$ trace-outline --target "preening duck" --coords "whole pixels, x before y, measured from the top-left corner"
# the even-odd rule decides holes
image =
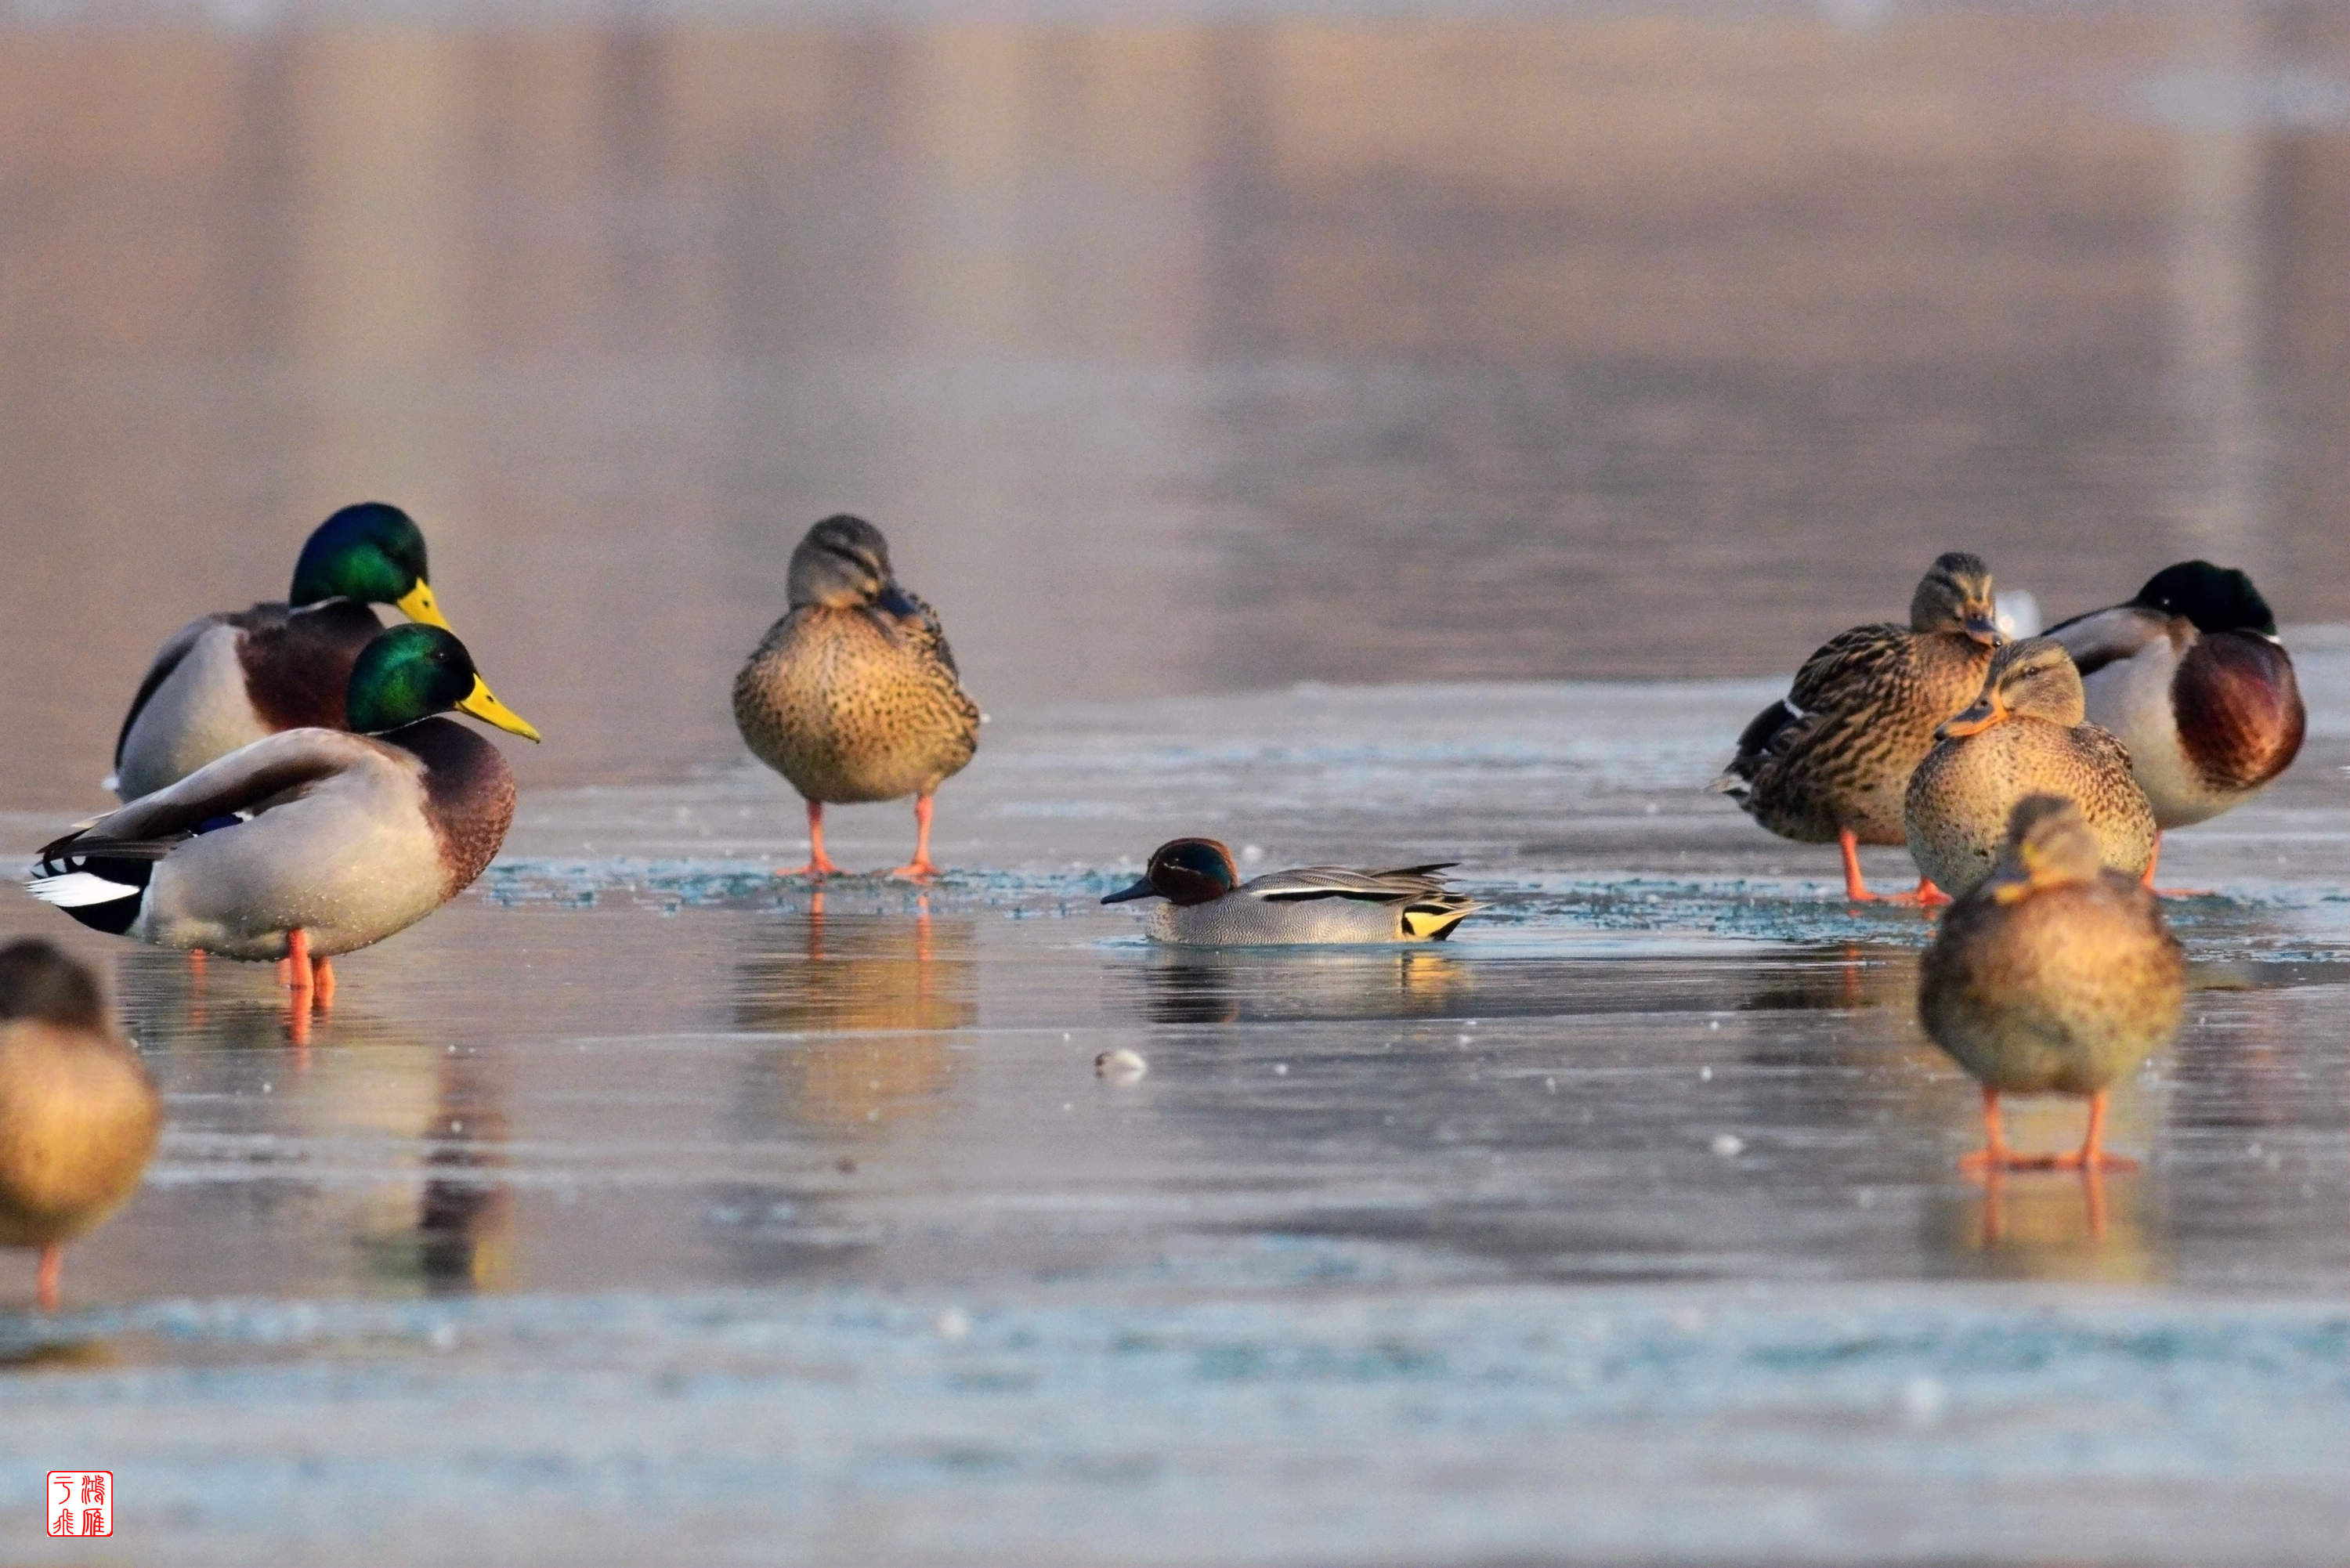
[[[282,960],[297,992],[332,981],[325,959],[382,940],[439,908],[475,879],[498,849],[515,811],[515,780],[497,749],[471,730],[437,715],[455,710],[535,741],[538,732],[495,698],[457,638],[438,628],[411,624],[380,631],[353,665],[345,696],[351,732],[308,727],[269,734],[47,845],[28,888],[89,927],[165,946],[250,961]]]
[[[2183,1006],[2185,960],[2149,889],[2106,867],[2099,839],[2073,801],[2035,794],[2015,805],[1996,871],[1946,912],[1920,969],[1919,1012],[1926,1032],[1981,1085],[1986,1147],[1962,1163],[1976,1169],[2033,1166],[2115,1168],[2130,1164],[2101,1149],[2107,1091],[2177,1030]],[[2077,1152],[2050,1157],[2018,1157],[2003,1142],[2000,1097],[2010,1093],[2062,1093],[2088,1098],[2087,1135]]]
[[[38,1248],[38,1304],[47,1311],[58,1304],[63,1244],[95,1227],[132,1194],[157,1142],[162,1103],[140,1059],[112,1026],[96,981],[88,970],[43,940],[24,939],[0,949],[0,1246]]]
[[[1905,799],[1906,838],[1921,873],[1956,898],[1990,877],[2008,836],[2011,814],[2025,795],[2048,794],[2074,801],[2110,867],[2135,876],[2150,872],[2157,832],[2151,808],[2131,773],[2129,753],[2110,732],[2085,720],[2082,681],[2063,645],[2043,636],[2010,644],[1997,652],[1977,701],[1938,729],[1936,744],[1909,779]]]
[[[1146,934],[1162,942],[1205,946],[1441,941],[1480,905],[1446,888],[1440,876],[1452,862],[1378,871],[1315,866],[1276,872],[1243,883],[1228,846],[1212,839],[1192,837],[1170,841],[1155,849],[1141,879],[1101,899],[1106,905],[1154,897],[1163,900],[1148,911]]]
[[[1758,715],[1740,737],[1736,755],[1714,784],[1771,832],[1798,842],[1840,845],[1848,899],[1918,901],[1937,896],[1924,881],[1914,893],[1872,895],[1862,876],[1856,846],[1904,843],[1903,798],[1911,773],[1932,747],[1936,727],[1965,708],[1980,691],[1993,652],[2004,640],[1996,624],[1991,573],[1979,556],[1954,551],[1937,558],[1913,595],[1908,626],[1887,622],[1852,628],[1819,649],[1804,663],[1787,697]]]
[[[112,786],[126,803],[163,788],[222,756],[274,732],[303,727],[344,728],[346,691],[353,663],[382,628],[370,605],[392,604],[414,621],[447,629],[427,581],[425,542],[414,521],[394,505],[367,502],[340,509],[315,529],[297,558],[287,601],[258,603],[244,611],[211,614],[184,627],[163,645],[142,680],[118,733]]]
[[[770,629],[738,673],[733,691],[738,729],[754,754],[783,775],[805,799],[811,846],[809,862],[793,874],[825,875],[840,870],[825,853],[822,832],[823,805],[915,797],[917,840],[913,858],[890,875],[928,878],[938,870],[929,856],[933,796],[942,782],[968,764],[977,747],[981,711],[961,688],[957,668],[936,613],[896,581],[881,531],[862,519],[842,514],[814,524],[793,553],[788,570],[789,610]]]
[[[2298,753],[2305,733],[2306,713],[2291,657],[2279,639],[2273,612],[2246,574],[2197,559],[2158,571],[2130,601],[2067,620],[2048,633],[2068,649],[2084,679],[2088,719],[2113,732],[2129,750],[2134,772],[2163,831],[2203,821],[2235,806],[2281,774]]]

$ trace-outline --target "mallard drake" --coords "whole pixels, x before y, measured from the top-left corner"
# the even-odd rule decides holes
[[[494,697],[457,638],[435,627],[406,625],[381,631],[355,661],[345,693],[350,732],[307,727],[272,733],[45,846],[28,888],[93,929],[246,961],[281,960],[296,992],[332,983],[326,958],[377,943],[441,907],[478,877],[500,846],[515,806],[515,780],[498,750],[467,727],[433,716],[456,710],[536,742],[538,732]]]
[[[927,878],[938,871],[929,856],[933,795],[943,781],[967,765],[976,750],[981,712],[960,686],[957,669],[935,612],[895,581],[883,534],[863,519],[842,514],[814,524],[792,555],[788,575],[789,612],[773,626],[735,678],[733,701],[738,727],[753,754],[782,774],[806,799],[811,859],[794,875],[826,875],[841,869],[826,856],[822,835],[823,805],[884,801],[914,794],[918,838],[912,860],[889,875]]]
[[[1936,726],[1965,708],[1980,691],[1993,651],[2005,641],[1996,623],[1991,573],[1976,556],[1956,551],[1939,556],[1913,595],[1908,627],[1888,622],[1853,628],[1817,649],[1803,665],[1787,697],[1758,715],[1739,738],[1737,754],[1714,784],[1770,831],[1791,840],[1840,845],[1848,899],[1877,899],[1865,886],[1856,845],[1904,843],[1903,798],[1911,773],[1931,748]],[[1914,892],[1886,896],[1895,901],[1923,901],[1939,897],[1926,882]]]
[[[1149,909],[1144,929],[1155,940],[1196,946],[1441,941],[1479,905],[1446,888],[1438,874],[1454,863],[1440,863],[1381,871],[1312,867],[1276,872],[1243,883],[1228,846],[1212,839],[1192,837],[1170,841],[1154,850],[1142,878],[1100,901],[1109,904],[1155,897],[1165,901]]]
[[[2085,720],[2083,683],[2064,647],[2050,637],[2038,637],[2006,645],[1996,653],[1977,701],[1935,731],[1936,743],[1910,777],[1905,798],[1906,842],[1922,873],[1955,898],[1989,877],[1999,857],[2012,811],[2025,794],[2046,794],[2076,801],[2109,866],[2137,876],[2150,868],[2157,831],[2151,808],[2131,773],[2129,753],[2112,733]]]
[[[2048,634],[2066,647],[2084,678],[2088,718],[2116,734],[2129,750],[2133,769],[2162,830],[2199,823],[2231,808],[2282,774],[2298,753],[2305,733],[2306,713],[2291,657],[2279,639],[2273,613],[2247,574],[2197,559],[2158,571],[2128,602],[2064,621]]]
[[[44,940],[23,939],[0,949],[0,1246],[38,1248],[38,1300],[43,1311],[57,1307],[63,1243],[93,1228],[131,1195],[154,1148],[161,1119],[161,1101],[141,1063],[110,1023],[92,974]]]
[[[2101,842],[2074,801],[2033,794],[2013,806],[1997,869],[1948,910],[1920,967],[1919,1012],[1926,1033],[1981,1085],[1987,1147],[1961,1162],[1970,1168],[2076,1167],[2090,1170],[2127,1167],[2131,1162],[2101,1150],[2107,1090],[2176,1032],[2183,1006],[2185,965],[2153,894],[2136,880],[2106,868]],[[2089,1098],[2089,1121],[2083,1146],[2071,1154],[2026,1158],[2011,1153],[2002,1137],[1999,1096],[2012,1093],[2063,1093]]]
[[[383,503],[366,503],[338,510],[313,532],[297,559],[287,600],[206,616],[183,628],[165,643],[144,676],[119,731],[110,787],[126,802],[163,788],[213,761],[271,733],[301,727],[344,728],[344,696],[353,663],[382,627],[370,605],[392,604],[414,621],[447,629],[426,579],[426,547],[421,533],[406,513]]]

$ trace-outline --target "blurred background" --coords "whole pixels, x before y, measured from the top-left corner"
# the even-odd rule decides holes
[[[889,532],[903,579],[941,607],[973,692],[991,709],[1318,680],[1769,674],[1852,621],[1897,616],[1934,553],[1968,546],[2054,616],[2126,597],[2153,568],[2191,553],[2249,567],[2289,623],[2350,620],[2350,9],[2334,4],[1645,5],[102,5],[0,0],[0,613],[7,628],[0,795],[14,807],[96,805],[119,713],[158,642],[194,614],[283,595],[299,541],[334,506],[386,498],[424,524],[442,602],[503,695],[548,732],[525,783],[665,778],[740,755],[726,706],[731,671],[782,608],[788,549],[817,516],[849,508]]]

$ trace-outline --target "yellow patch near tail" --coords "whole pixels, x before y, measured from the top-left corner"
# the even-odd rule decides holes
[[[1472,904],[1464,903],[1451,906],[1414,904],[1406,906],[1401,916],[1402,933],[1410,940],[1444,940],[1458,924],[1478,907]]]

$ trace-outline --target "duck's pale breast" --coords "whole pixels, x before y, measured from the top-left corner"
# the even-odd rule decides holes
[[[337,954],[367,946],[408,927],[440,907],[449,895],[449,876],[440,840],[428,820],[422,768],[411,755],[378,741],[373,756],[348,767],[296,798],[269,807],[250,821],[189,839],[157,866],[133,935],[162,946],[202,949],[231,958],[259,960],[283,957],[291,929],[306,929],[314,953]]]
[[[118,1042],[94,1038],[31,1019],[0,1025],[0,1245],[30,1246],[65,1241],[94,1225],[131,1194],[152,1150],[161,1123],[161,1100],[136,1058]]]
[[[864,611],[807,607],[779,621],[737,677],[733,697],[738,727],[750,749],[809,799],[835,803],[877,801],[931,792],[968,763],[977,746],[978,713],[950,669],[906,638],[896,637]]]
[[[1990,876],[2003,845],[2013,805],[2029,794],[2045,793],[2074,800],[2098,840],[2106,866],[2136,876],[2152,858],[2157,831],[2152,811],[2130,771],[2127,756],[2111,737],[2087,725],[2073,728],[2033,717],[2016,717],[1981,732],[1938,743],[1911,777],[1905,801],[1905,838],[1920,872],[1953,897],[1962,896]]]
[[[1920,968],[1920,1017],[1929,1035],[1978,1080],[2002,1092],[2091,1094],[2124,1077],[2175,1032],[2183,1008],[2184,962],[2178,945],[2161,927],[2151,895],[2110,873],[2099,883],[2037,890],[2010,906],[1970,898],[1950,910]]]

